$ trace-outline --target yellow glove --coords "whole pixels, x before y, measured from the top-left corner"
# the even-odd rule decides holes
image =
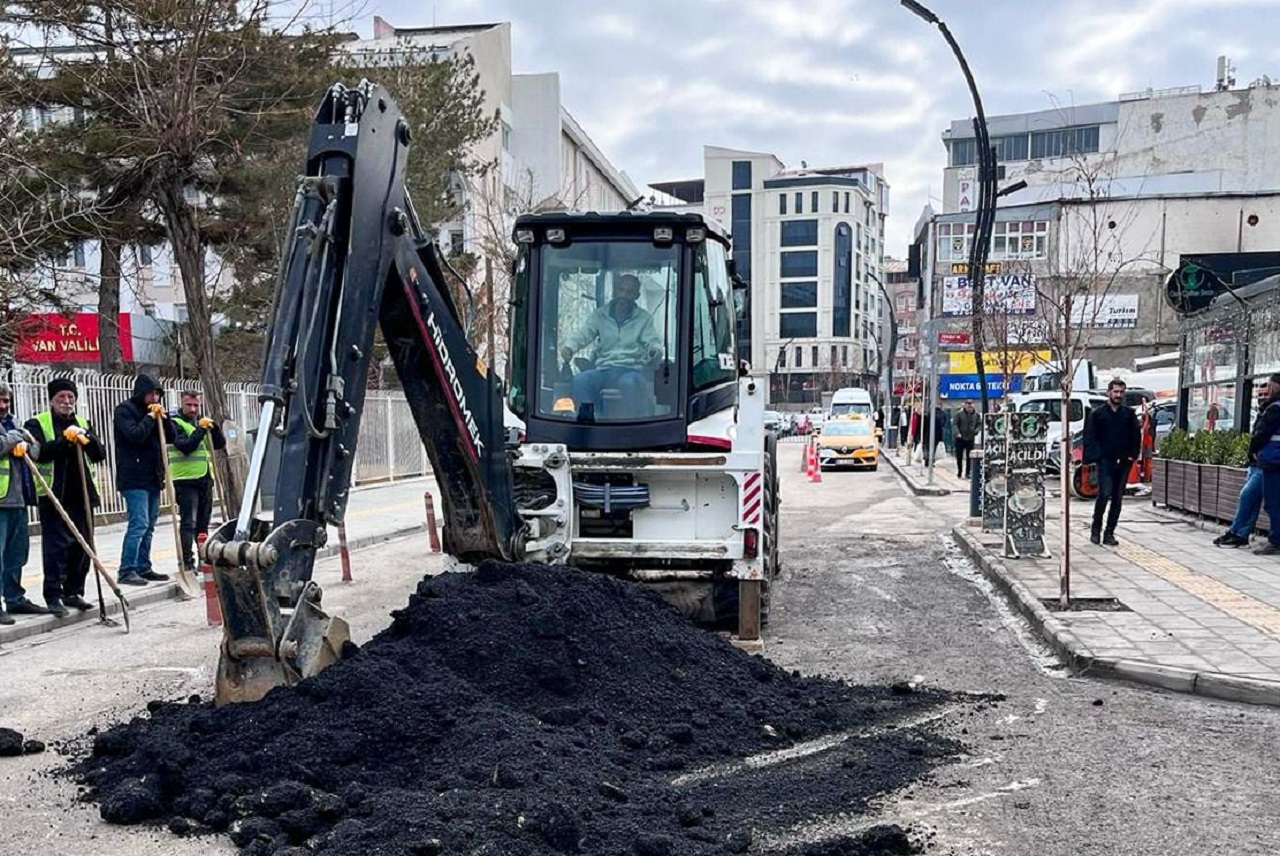
[[[64,430],[63,435],[66,440],[73,443],[77,443],[81,445],[86,445],[89,441],[87,433],[84,429],[78,426],[70,426]]]
[[[199,427],[208,430],[214,426],[214,421],[208,417],[201,417],[197,423]]]
[[[159,403],[154,403],[147,406],[151,415],[158,419],[162,419],[166,417],[164,406]]]
[[[26,442],[18,442],[12,449],[12,457],[21,458],[27,454],[28,446]]]

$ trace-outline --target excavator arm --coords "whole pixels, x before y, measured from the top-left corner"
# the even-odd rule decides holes
[[[311,578],[317,551],[325,545],[328,525],[342,522],[350,489],[375,332],[380,327],[442,493],[444,551],[465,562],[523,557],[525,532],[514,495],[512,465],[505,442],[501,385],[470,345],[435,246],[418,221],[403,182],[411,135],[407,121],[385,90],[366,81],[357,87],[332,86],[312,125],[305,174],[299,179],[290,233],[282,257],[262,379],[261,412],[239,517],[223,525],[206,543],[223,609],[225,630],[217,681],[218,703],[257,699],[274,686],[291,684],[324,668],[340,656],[346,626],[320,609],[321,591]]]

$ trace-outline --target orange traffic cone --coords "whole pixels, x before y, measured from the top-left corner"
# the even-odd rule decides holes
[[[207,538],[207,533],[198,533],[197,538],[197,555],[201,555],[201,573],[206,604],[206,617],[208,626],[220,626],[224,623],[214,575],[213,565],[208,560],[203,558],[202,548]]]
[[[822,483],[822,468],[817,444],[815,443],[813,447],[812,458],[813,456],[813,474],[811,479],[813,483]]]

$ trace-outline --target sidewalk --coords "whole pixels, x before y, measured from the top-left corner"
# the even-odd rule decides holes
[[[435,498],[439,520],[439,497],[433,478],[415,478],[352,489],[346,515],[347,546],[352,550],[426,529],[424,492],[430,490]],[[179,597],[177,578],[177,556],[173,539],[171,518],[165,515],[158,521],[153,539],[152,558],[154,569],[175,579],[167,583],[152,583],[145,587],[121,586],[131,608]],[[69,618],[59,619],[52,616],[15,616],[15,625],[0,627],[0,645],[74,624],[99,620],[97,608],[84,614],[73,610]],[[109,572],[114,573],[118,567],[125,528],[123,524],[98,526],[94,535],[99,555]],[[30,558],[22,577],[29,599],[43,604],[40,537],[31,539]],[[337,528],[330,527],[328,544],[320,556],[336,555],[339,549]],[[86,599],[96,602],[96,591],[92,571],[86,585]],[[104,589],[109,615],[119,612],[114,596]],[[214,526],[219,521],[215,512]]]
[[[893,450],[881,449],[881,459],[888,463],[898,474],[911,492],[918,496],[945,496],[951,494],[962,494],[967,508],[967,498],[970,489],[968,479],[960,479],[956,474],[956,460],[939,444],[939,453],[935,464],[933,482],[929,483],[928,468],[921,462],[919,453],[914,455],[912,463],[906,463],[906,450],[904,446]]]
[[[1111,677],[1229,700],[1280,706],[1280,559],[1254,555],[1251,550],[1214,548],[1212,541],[1225,527],[1155,508],[1148,498],[1126,497],[1115,548],[1092,545],[1088,538],[1093,503],[1073,499],[1071,506],[1071,593],[1073,600],[1111,600],[1119,603],[1078,604],[1079,611],[1061,612],[1046,607],[1059,596],[1060,500],[1050,496],[1046,534],[1052,558],[1003,559],[1000,534],[971,524],[956,527],[952,532],[961,547],[1003,591],[1079,675]],[[968,502],[967,494],[953,494],[931,502]]]

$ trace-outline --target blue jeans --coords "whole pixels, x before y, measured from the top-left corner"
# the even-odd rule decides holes
[[[127,527],[123,543],[120,568],[120,576],[143,573],[152,569],[150,554],[153,531],[159,515],[160,491],[156,490],[132,489],[121,492],[125,500],[128,518]]]
[[[1256,526],[1263,500],[1263,471],[1257,466],[1249,466],[1247,473],[1246,480],[1239,494],[1236,513],[1229,529],[1231,533],[1243,538],[1248,538]]]
[[[26,507],[0,508],[0,595],[7,606],[16,606],[25,600],[25,591],[21,584],[22,572],[29,555],[29,541],[27,511]]]
[[[1263,472],[1263,490],[1265,506],[1270,520],[1269,542],[1273,545],[1280,547],[1280,470],[1271,469]]]
[[[621,394],[623,413],[605,415],[610,418],[643,416],[648,413],[651,403],[647,405],[640,399],[648,397],[644,377],[640,370],[626,367],[605,367],[583,371],[573,377],[572,384],[573,397],[581,416],[584,405],[591,405],[593,412],[603,388],[618,388]]]

